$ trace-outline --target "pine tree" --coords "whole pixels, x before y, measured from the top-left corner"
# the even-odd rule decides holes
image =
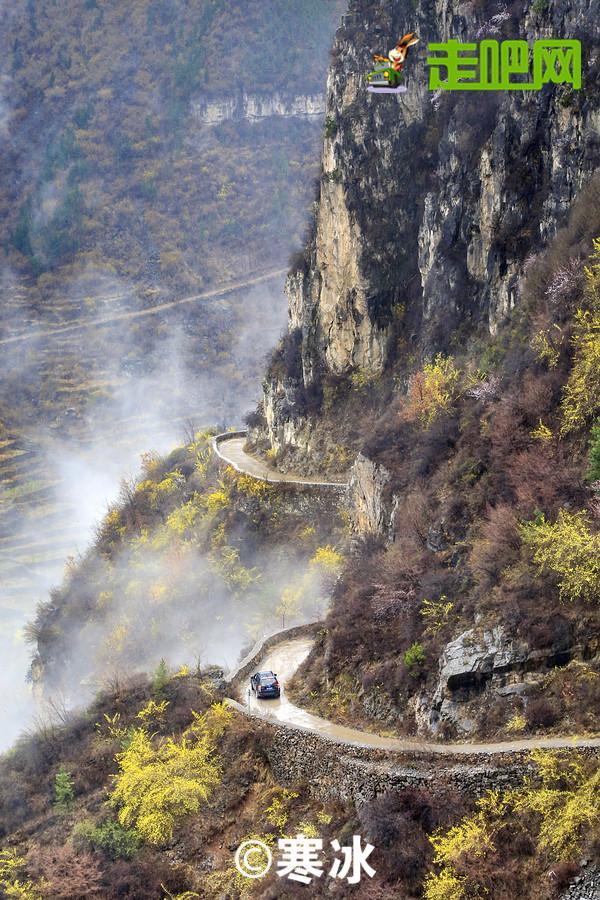
[[[55,777],[54,792],[55,798],[54,802],[56,807],[63,811],[69,811],[73,804],[74,800],[74,788],[71,774],[61,767]]]
[[[153,680],[153,691],[154,695],[160,698],[164,695],[165,688],[169,681],[169,671],[165,659],[162,657],[154,673]]]

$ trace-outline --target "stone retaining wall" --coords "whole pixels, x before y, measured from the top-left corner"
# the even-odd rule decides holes
[[[280,643],[291,639],[316,635],[319,629],[323,627],[323,622],[319,620],[294,626],[285,630],[277,629],[264,635],[259,639],[248,653],[227,676],[226,681],[231,687],[235,687],[253,672],[265,651]]]
[[[330,494],[345,496],[348,490],[348,483],[322,481],[298,480],[288,477],[281,479],[277,477],[277,473],[274,469],[274,477],[263,477],[246,472],[242,467],[228,459],[220,450],[220,445],[230,439],[246,437],[248,432],[244,430],[221,433],[215,436],[212,441],[212,446],[216,456],[223,462],[242,474],[246,474],[258,480],[277,485],[284,490],[287,488],[291,491],[296,492],[302,491],[313,492],[318,489]]]
[[[350,745],[300,727],[271,721],[259,716],[262,726],[271,732],[272,739],[268,751],[269,764],[277,781],[285,786],[304,782],[311,793],[320,798],[351,800],[359,805],[389,790],[426,787],[435,792],[437,786],[450,786],[474,796],[480,796],[490,789],[505,789],[518,786],[527,775],[535,775],[536,768],[530,760],[530,751],[504,751],[455,755],[416,750],[398,752]],[[599,756],[599,747],[580,747],[580,753]],[[238,702],[233,706],[247,715],[247,710]]]
[[[504,789],[520,785],[525,776],[535,774],[536,769],[530,760],[530,750],[499,750],[453,753],[440,746],[437,751],[417,746],[412,750],[393,751],[343,742],[300,726],[277,722],[251,712],[236,700],[230,699],[227,703],[239,712],[257,719],[271,734],[268,755],[270,765],[276,780],[284,786],[304,782],[311,793],[321,798],[347,800],[361,804],[389,790],[426,787],[434,791],[438,785],[450,786],[478,797],[491,789]],[[263,636],[229,675],[228,681],[233,693],[237,687],[256,667],[267,650],[281,642],[299,637],[315,635],[324,624],[320,620]],[[600,746],[576,747],[582,754],[600,756]]]
[[[350,746],[300,728],[269,722],[268,727],[272,732],[272,742],[268,752],[270,764],[277,781],[287,786],[302,780],[315,796],[331,799],[352,800],[359,805],[389,790],[425,787],[435,791],[435,787],[443,784],[455,787],[477,797],[492,788],[506,788],[520,784],[525,775],[535,772],[525,753],[496,754],[453,757],[415,752],[399,753]]]

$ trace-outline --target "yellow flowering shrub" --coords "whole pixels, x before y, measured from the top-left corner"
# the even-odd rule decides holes
[[[409,420],[418,419],[423,426],[429,426],[441,414],[449,411],[457,398],[457,390],[460,373],[452,358],[438,354],[433,362],[427,364],[411,378],[404,414]]]
[[[317,548],[313,556],[310,561],[310,565],[317,567],[324,573],[332,575],[337,575],[340,570],[343,563],[343,556],[328,544],[327,546]]]
[[[516,812],[532,812],[539,815],[538,846],[541,851],[548,851],[555,859],[576,859],[580,852],[582,841],[589,829],[600,821],[600,767],[590,775],[583,756],[571,753],[567,763],[563,754],[542,750],[532,751],[532,759],[536,763],[542,783],[540,788],[530,788],[513,794],[512,806]]]
[[[171,841],[175,826],[182,819],[198,810],[208,800],[213,789],[220,782],[221,768],[214,755],[213,745],[206,735],[193,739],[185,737],[179,743],[170,737],[154,742],[144,728],[137,728],[132,733],[130,742],[124,751],[118,754],[119,773],[115,776],[110,802],[119,809],[119,822],[125,827],[135,827],[147,843],[159,845]]]
[[[585,294],[586,308],[577,311],[573,336],[574,364],[567,383],[564,389],[561,407],[562,421],[561,434],[566,435],[591,423],[600,413],[600,239],[594,239],[594,252],[590,259],[590,265],[585,268]]]
[[[551,571],[557,577],[561,599],[572,601],[580,599],[600,601],[600,534],[591,530],[589,516],[584,512],[571,513],[561,508],[555,523],[550,523],[543,517],[538,521],[526,523],[519,527],[522,539],[532,552],[534,562],[541,571]]]
[[[25,864],[25,859],[21,857],[13,850],[0,850],[0,892],[1,896],[11,900],[43,900],[44,896],[48,896],[44,890],[45,886],[44,882],[34,882],[24,876]]]
[[[535,844],[536,868],[541,872],[547,871],[548,865],[560,861],[576,861],[583,851],[586,838],[600,826],[600,767],[573,750],[552,751],[535,749],[530,755],[537,768],[537,778],[527,778],[522,786],[505,792],[491,791],[478,800],[476,813],[451,828],[444,834],[438,833],[430,839],[434,849],[434,869],[425,880],[424,900],[457,900],[490,895],[485,883],[481,883],[482,861],[494,853],[494,837],[501,830],[523,828],[530,834]]]

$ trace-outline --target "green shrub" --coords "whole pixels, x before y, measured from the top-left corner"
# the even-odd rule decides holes
[[[337,124],[336,120],[328,116],[325,121],[324,127],[324,131],[327,138],[335,136],[337,129]]]
[[[75,845],[83,849],[101,850],[113,860],[120,859],[131,859],[139,850],[142,842],[141,837],[135,828],[125,828],[117,821],[109,819],[99,825],[95,825],[92,821],[88,820],[78,824],[73,831],[73,838]]]
[[[405,651],[403,658],[405,665],[410,671],[414,672],[420,669],[425,662],[426,657],[424,649],[422,644],[415,642]]]
[[[65,812],[71,809],[74,801],[74,788],[71,774],[62,767],[55,776],[54,789],[54,803],[56,807]]]
[[[587,480],[592,483],[600,481],[600,419],[592,429],[590,437],[589,452],[588,458],[589,466],[586,476]]]
[[[154,695],[161,698],[170,679],[168,667],[163,657],[161,659],[154,673],[152,685]]]

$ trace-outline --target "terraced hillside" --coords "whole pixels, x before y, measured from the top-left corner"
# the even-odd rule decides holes
[[[188,428],[216,421],[235,421],[254,402],[259,388],[261,362],[283,327],[284,305],[280,274],[263,283],[210,299],[184,304],[133,320],[118,318],[102,326],[70,328],[73,323],[83,326],[92,316],[82,310],[76,319],[73,300],[65,304],[61,318],[53,307],[48,322],[38,320],[20,333],[26,340],[4,344],[0,369],[0,651],[9,662],[0,678],[3,699],[0,710],[8,739],[23,723],[23,706],[31,703],[24,686],[30,656],[21,630],[36,608],[62,580],[66,560],[83,552],[93,535],[95,524],[118,493],[120,481],[138,471],[142,452],[163,452],[180,442]],[[123,301],[116,290],[105,302],[119,316]],[[29,339],[33,331],[48,331],[47,336]]]
[[[283,269],[308,220],[323,127],[324,91],[330,41],[344,6],[344,1],[251,2],[134,0],[131,4],[33,1],[0,8],[0,608],[1,649],[23,674],[27,660],[19,629],[62,576],[65,559],[83,550],[121,479],[138,470],[141,453],[180,444],[186,422],[236,421],[255,399],[266,351],[279,335],[284,319],[281,280],[251,285],[265,274]],[[213,292],[230,283],[247,285],[239,291],[176,305],[184,298]],[[286,84],[279,81],[281,42],[287,45]],[[12,695],[14,682],[2,682],[4,696]]]

